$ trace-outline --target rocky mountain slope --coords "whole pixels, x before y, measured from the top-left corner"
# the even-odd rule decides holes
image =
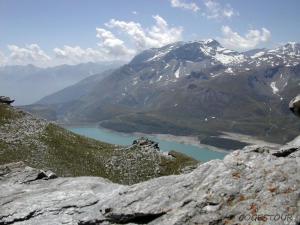
[[[9,164],[0,167],[0,224],[14,224],[18,225],[41,224],[79,224],[83,225],[92,224],[169,224],[200,224],[204,225],[231,224],[249,224],[280,225],[285,224],[296,225],[300,224],[300,175],[300,144],[299,139],[278,149],[272,149],[261,146],[255,146],[236,151],[226,156],[224,160],[214,160],[201,165],[190,173],[181,175],[161,177],[130,186],[119,185],[98,177],[57,178],[47,176],[45,172],[28,167],[21,163]]]
[[[149,140],[140,140],[128,147],[112,145],[83,137],[68,131],[56,125],[40,119],[28,113],[16,109],[5,104],[0,103],[0,164],[23,161],[29,166],[51,170],[60,176],[99,176],[110,179],[115,182],[126,184],[131,184],[160,176],[180,173],[195,166],[198,162],[188,157],[176,152],[171,151],[169,154],[161,153],[157,145]]]
[[[295,122],[287,110],[288,100],[298,93],[300,81],[300,62],[299,43],[290,43],[272,50],[263,49],[245,53],[241,53],[224,48],[216,40],[210,40],[191,42],[180,42],[168,45],[161,48],[147,50],[136,56],[130,63],[119,68],[106,78],[99,82],[83,96],[63,104],[52,104],[54,98],[48,97],[52,102],[45,99],[41,102],[44,108],[51,108],[59,120],[66,123],[80,122],[87,123],[100,122],[102,126],[115,130],[128,132],[137,131],[148,133],[167,133],[183,135],[198,135],[204,144],[212,136],[217,136],[222,132],[226,131],[251,135],[273,142],[283,143],[295,137],[300,132],[300,122]],[[73,87],[79,91],[81,85],[77,84],[79,88]]]
[[[46,96],[54,93],[64,88],[74,84],[85,78],[95,74],[102,78],[107,74],[100,74],[105,71],[116,68],[124,63],[119,62],[115,62],[113,63],[86,63],[75,65],[64,65],[46,68],[40,68],[32,65],[20,66],[8,66],[0,67],[0,86],[1,94],[9,96],[16,99],[16,105],[20,105],[31,104]]]

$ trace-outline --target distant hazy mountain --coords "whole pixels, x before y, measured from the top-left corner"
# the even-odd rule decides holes
[[[93,75],[90,76],[73,85],[67,87],[55,93],[45,97],[35,103],[37,104],[57,104],[70,102],[81,98],[88,95],[97,85],[102,79],[111,74],[113,70],[107,70],[103,72]]]
[[[37,101],[43,97],[58,91],[68,86],[72,85],[85,78],[98,73],[102,72],[106,70],[115,68],[121,65],[120,61],[115,63],[88,63],[76,65],[63,65],[55,67],[45,68],[39,68],[32,65],[22,66],[10,66],[0,67],[0,95],[6,95],[16,99],[15,104],[20,105],[31,104]]]
[[[254,135],[272,141],[283,142],[297,135],[300,130],[300,125],[287,110],[288,101],[300,91],[300,45],[296,43],[290,43],[272,50],[261,49],[245,53],[241,53],[224,48],[217,41],[210,39],[205,41],[187,42],[179,42],[159,48],[147,50],[139,54],[128,64],[121,67],[99,82],[92,81],[93,85],[88,93],[63,104],[56,104],[52,101],[43,100],[44,107],[50,104],[59,119],[65,122],[84,122],[88,123],[101,122],[102,126],[121,131],[135,131],[179,134],[184,135],[188,134],[199,135],[204,139],[223,131],[228,131]],[[80,83],[73,87],[73,93],[82,91],[87,87]],[[50,95],[47,99],[53,99]]]

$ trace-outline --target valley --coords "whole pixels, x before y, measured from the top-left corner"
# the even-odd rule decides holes
[[[160,1],[138,0],[47,0],[0,0],[0,225],[300,225],[300,1],[220,0],[164,0]]]
[[[197,137],[202,144],[206,144],[223,149],[237,149],[247,145],[243,142],[220,137],[225,132],[235,133],[250,136],[254,139],[279,144],[292,140],[300,132],[300,121],[294,121],[287,108],[289,100],[298,93],[300,81],[300,48],[299,44],[291,42],[270,50],[262,49],[242,53],[225,48],[215,40],[209,39],[193,42],[178,42],[161,47],[146,50],[137,55],[127,64],[112,71],[102,79],[98,80],[99,75],[92,76],[62,90],[46,97],[32,105],[23,108],[42,117],[67,125],[82,124],[100,124],[101,127],[125,133],[147,133],[166,134],[178,136],[190,136]]]
[[[36,117],[28,113],[2,103],[0,103],[0,164],[12,163],[21,161],[25,163],[29,166],[39,167],[51,171],[60,176],[99,176],[121,184],[132,184],[147,180],[151,178],[167,175],[178,174],[186,170],[188,171],[195,167],[199,162],[183,154],[173,151],[169,148],[169,152],[161,152],[155,142],[142,139],[138,139],[135,144],[131,141],[127,146],[110,144],[82,136],[69,131],[55,124]]]

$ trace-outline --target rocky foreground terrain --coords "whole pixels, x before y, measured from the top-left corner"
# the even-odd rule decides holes
[[[187,174],[162,177],[130,186],[119,185],[102,178],[96,177],[57,178],[51,173],[28,167],[21,163],[8,164],[0,167],[0,224],[41,224],[45,225],[72,224],[162,224],[205,224],[209,225],[230,224],[289,224],[300,225],[300,137],[294,141],[278,149],[271,149],[267,147],[255,146],[236,151],[226,156],[224,160],[214,160],[203,164],[193,171]]]
[[[241,224],[300,225],[300,220],[300,137],[279,148],[263,146],[249,146],[231,153],[222,160],[213,160],[200,165],[194,170],[185,174],[160,177],[132,185],[121,185],[99,177],[59,177],[51,171],[44,171],[27,166],[21,162],[8,164],[0,166],[0,224],[34,225],[38,224],[49,225],[72,224],[86,225],[109,224],[157,224],[174,225],[193,224],[218,225]],[[148,140],[139,140],[132,144],[146,152],[153,148],[157,148],[156,144]],[[297,115],[300,107],[298,96],[289,105],[290,109]]]

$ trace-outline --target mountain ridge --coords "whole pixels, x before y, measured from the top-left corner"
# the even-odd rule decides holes
[[[219,132],[226,131],[253,135],[266,140],[282,143],[292,139],[299,131],[298,123],[294,124],[292,116],[287,112],[286,106],[291,98],[297,94],[298,84],[300,80],[300,56],[298,51],[299,45],[295,44],[293,48],[290,44],[266,52],[258,57],[245,56],[240,53],[223,48],[219,43],[214,40],[170,44],[161,48],[147,50],[139,54],[129,63],[115,70],[108,76],[99,82],[83,97],[59,106],[51,104],[51,107],[59,107],[58,117],[63,122],[101,123],[101,126],[119,131],[130,132],[140,131],[145,133],[158,132],[185,135],[198,135],[202,140],[210,136],[217,136]],[[217,59],[223,59],[223,63]],[[44,107],[48,107],[46,101]]]
[[[30,64],[25,66],[8,66],[0,67],[0,88],[2,95],[6,95],[11,97],[17,99],[16,104],[21,105],[31,104],[48,95],[56,92],[66,87],[74,84],[85,78],[97,73],[101,73],[107,70],[115,68],[121,65],[119,61],[115,63],[85,63],[74,65],[63,65],[45,68],[40,68]]]

